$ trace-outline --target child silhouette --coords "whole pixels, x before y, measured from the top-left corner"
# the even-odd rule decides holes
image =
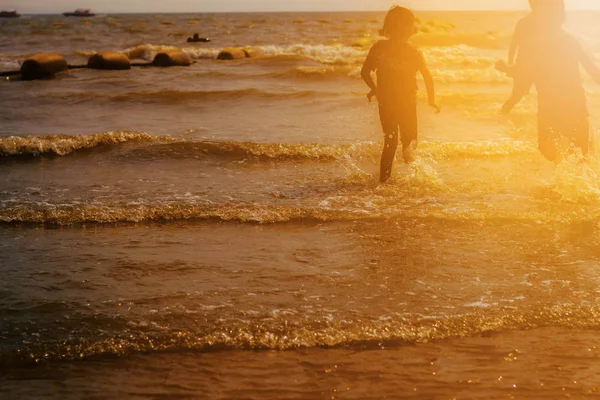
[[[395,6],[390,9],[385,18],[381,34],[388,39],[378,41],[372,46],[364,63],[361,73],[362,77],[371,90],[368,96],[369,101],[376,95],[379,105],[379,113],[385,139],[381,158],[380,173],[380,182],[386,182],[391,175],[392,167],[398,143],[398,136],[400,132],[403,151],[403,157],[406,162],[411,162],[414,158],[411,149],[412,142],[416,145],[418,137],[418,126],[416,100],[417,86],[416,75],[420,72],[424,79],[427,92],[429,105],[439,111],[439,106],[436,104],[433,79],[421,52],[407,42],[416,31],[414,14],[405,7]],[[377,84],[372,80],[371,71],[376,71]]]
[[[539,27],[543,23],[545,7],[548,5],[548,0],[529,0],[531,12],[517,23],[510,44],[507,64],[500,60],[496,65],[496,69],[506,73],[513,78],[513,88],[511,96],[504,104],[502,108],[502,112],[508,114],[521,99],[524,96],[529,93],[532,83],[531,72],[529,68],[530,64],[527,59],[534,50],[536,43],[543,39]],[[561,6],[564,14],[564,0],[554,0],[557,8]],[[567,18],[565,13],[562,18]]]
[[[579,148],[584,155],[589,151],[589,123],[585,92],[580,74],[580,65],[593,77],[596,82],[600,84],[600,72],[575,38],[562,29],[565,18],[564,0],[544,0],[540,12],[539,21],[536,25],[536,35],[540,38],[530,50],[524,61],[523,70],[527,71],[538,93],[538,147],[543,156],[552,161],[560,162],[563,152],[569,148]]]

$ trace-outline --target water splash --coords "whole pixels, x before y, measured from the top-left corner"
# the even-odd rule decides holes
[[[563,160],[556,166],[555,175],[555,191],[560,194],[563,200],[581,204],[591,205],[598,204],[600,200],[600,156],[598,140],[593,140],[591,150],[587,157],[584,157],[580,149],[570,148]]]

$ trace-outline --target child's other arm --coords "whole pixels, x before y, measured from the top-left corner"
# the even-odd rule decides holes
[[[588,74],[593,78],[596,83],[600,84],[600,69],[594,62],[591,58],[590,55],[581,48],[580,51],[580,62]]]
[[[511,40],[509,49],[508,58],[508,64],[510,65],[514,64],[515,57],[519,46],[518,45],[519,42],[516,30]]]
[[[519,48],[522,41],[523,32],[523,22],[519,21],[516,26],[510,43],[508,57],[508,61],[509,65],[514,64],[516,53]]]
[[[435,109],[438,114],[441,111],[440,106],[436,103],[435,92],[435,88],[433,78],[429,69],[421,53],[421,63],[419,70],[424,80],[428,98],[428,105]]]
[[[371,72],[377,69],[376,63],[377,57],[377,48],[375,44],[371,49],[365,61],[361,70],[361,76],[365,82],[371,90],[367,96],[370,103],[372,97],[376,96],[377,87],[372,77]]]

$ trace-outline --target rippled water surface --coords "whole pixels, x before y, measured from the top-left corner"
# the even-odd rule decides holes
[[[189,67],[137,68],[127,71],[70,70],[49,81],[0,81],[0,394],[7,398],[151,398],[348,398],[594,398],[598,395],[599,332],[600,161],[595,140],[586,162],[575,156],[556,166],[545,161],[536,150],[536,98],[533,92],[507,117],[498,113],[512,83],[492,67],[503,56],[519,13],[420,13],[420,33],[412,39],[423,51],[435,78],[443,112],[437,115],[420,105],[420,143],[415,164],[406,165],[397,160],[391,182],[378,185],[378,160],[382,141],[376,105],[367,103],[359,69],[382,24],[383,13],[298,14],[187,14],[100,16],[87,20],[50,16],[30,16],[0,21],[0,71],[15,70],[30,53],[58,51],[73,65],[82,64],[96,51],[118,50],[143,63],[162,50],[182,49],[196,62]],[[592,54],[600,53],[600,34],[593,13],[572,13],[568,27]],[[261,55],[241,60],[216,61],[220,49],[232,46],[249,46]],[[598,126],[599,89],[585,76],[592,127]],[[213,41],[188,45],[186,38],[196,32]]]

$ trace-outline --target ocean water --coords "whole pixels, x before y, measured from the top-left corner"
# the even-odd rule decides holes
[[[96,51],[117,50],[144,62],[163,49],[180,48],[196,61],[191,67],[135,68],[129,71],[72,70],[48,81],[0,80],[0,399],[321,399],[395,399],[596,398],[600,389],[600,252],[600,160],[596,140],[585,164],[576,156],[555,167],[538,153],[536,139],[536,94],[532,93],[507,117],[498,112],[511,90],[511,81],[492,68],[497,59],[505,58],[512,29],[523,13],[420,12],[420,33],[412,39],[424,52],[435,79],[442,114],[434,114],[419,93],[420,142],[415,163],[406,166],[398,157],[390,183],[378,185],[378,164],[382,141],[376,103],[369,104],[359,70],[386,14],[370,13],[107,15],[84,20],[44,15],[0,20],[0,71],[15,70],[30,53],[58,51],[72,64],[83,64]],[[570,13],[568,27],[591,54],[600,55],[599,13]],[[232,61],[216,61],[220,48],[247,45],[261,52],[261,57]],[[599,88],[584,74],[594,138],[600,118]],[[196,32],[213,40],[208,43],[185,43]]]

